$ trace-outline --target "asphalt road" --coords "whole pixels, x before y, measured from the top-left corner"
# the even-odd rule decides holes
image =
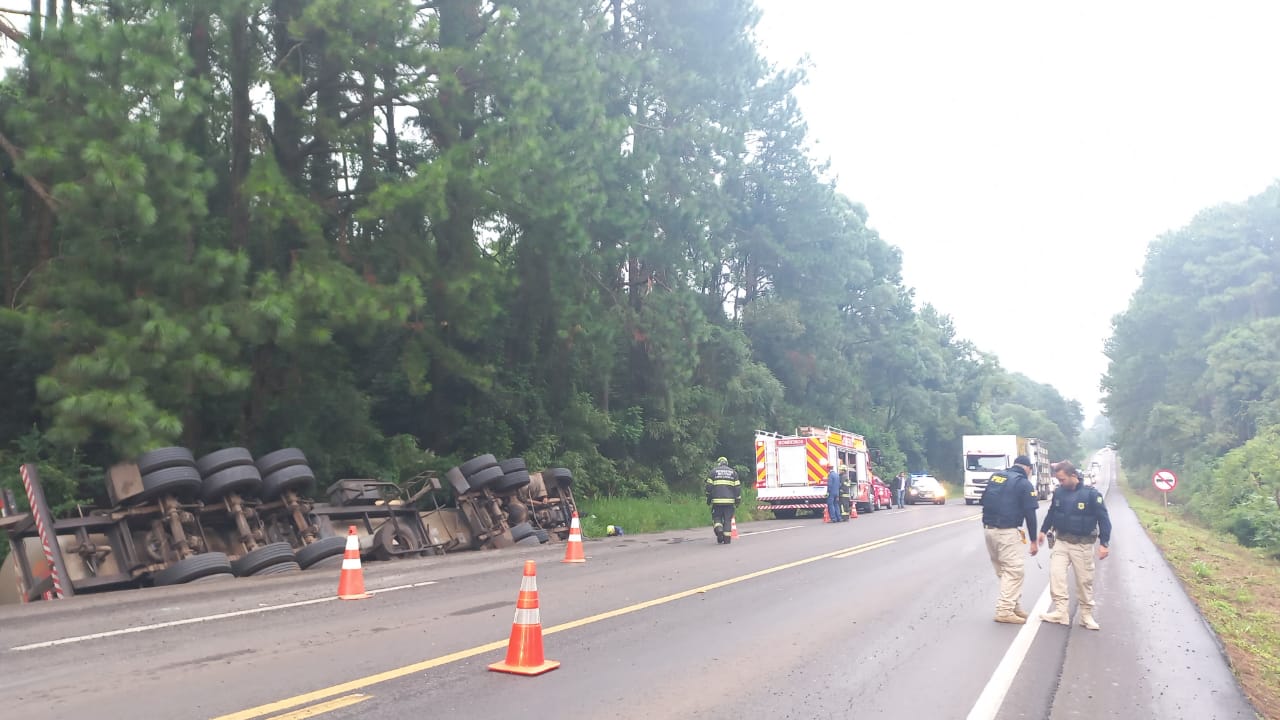
[[[518,716],[646,718],[755,717],[1008,718],[1253,718],[1217,643],[1117,491],[1107,497],[1116,524],[1112,556],[1098,565],[1098,632],[1032,622],[1022,627],[992,623],[996,584],[977,519],[980,509],[958,503],[876,512],[842,525],[804,519],[743,524],[743,537],[730,546],[716,546],[709,530],[588,541],[586,564],[563,565],[561,545],[364,566],[370,600],[335,601],[336,571],[118,593],[0,609],[0,697],[23,718],[131,718],[197,719],[413,717],[501,718]],[[529,678],[487,672],[486,665],[503,658],[525,558],[536,560],[546,656],[563,664],[547,675]],[[1028,561],[1024,606],[1046,605],[1048,557]],[[1100,488],[1111,484],[1116,467],[1105,453]]]

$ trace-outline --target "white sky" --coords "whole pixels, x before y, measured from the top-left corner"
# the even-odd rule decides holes
[[[1099,409],[1098,383],[1107,366],[1102,350],[1113,316],[1127,307],[1150,239],[1187,223],[1200,208],[1257,194],[1280,176],[1279,2],[996,1],[986,0],[756,0],[764,13],[757,32],[772,60],[790,66],[807,53],[813,66],[799,97],[820,159],[831,159],[841,190],[869,209],[871,225],[904,252],[904,276],[919,298],[952,315],[960,334],[998,356],[1004,366],[1053,385],[1085,406],[1086,425]],[[1078,346],[1079,352],[1055,351],[1049,339],[1066,337]]]

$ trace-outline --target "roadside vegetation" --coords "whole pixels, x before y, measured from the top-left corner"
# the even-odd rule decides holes
[[[1161,502],[1129,491],[1126,496],[1150,536],[1161,549],[1185,587],[1225,646],[1233,668],[1243,687],[1265,719],[1280,718],[1280,561],[1259,550],[1244,548],[1223,534],[1200,525],[1183,506],[1171,507],[1167,517]]]
[[[1150,487],[1151,470],[1165,467],[1178,473],[1179,485],[1170,497],[1200,523],[1235,538],[1240,543],[1280,558],[1280,285],[1274,272],[1280,261],[1280,187],[1279,182],[1247,201],[1204,209],[1185,227],[1169,232],[1150,243],[1140,285],[1126,310],[1114,319],[1114,332],[1105,349],[1111,361],[1104,382],[1106,412],[1134,488]]]
[[[945,312],[916,302],[902,279],[902,253],[868,225],[868,210],[841,194],[810,146],[793,94],[804,73],[765,62],[752,32],[759,12],[749,0],[336,3],[329,0],[136,0],[120,3],[34,3],[31,26],[3,26],[11,62],[0,79],[0,251],[1,483],[17,487],[16,463],[39,460],[55,506],[102,499],[102,468],[156,446],[303,448],[322,483],[345,476],[399,480],[484,452],[572,468],[583,501],[695,493],[718,454],[749,472],[753,430],[829,424],[863,434],[882,453],[884,478],[905,468],[957,479],[961,434],[1006,432],[1040,436],[1063,457],[1076,452],[1081,408],[960,338]]]

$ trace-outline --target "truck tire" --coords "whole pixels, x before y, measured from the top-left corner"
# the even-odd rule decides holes
[[[543,529],[535,529],[535,535],[538,539],[540,544],[544,544],[550,541],[550,536],[549,532]]]
[[[250,576],[267,567],[283,562],[293,562],[295,558],[292,546],[285,542],[276,542],[259,547],[248,553],[241,558],[232,562],[232,572],[239,577]]]
[[[264,478],[261,488],[261,496],[263,500],[270,501],[277,499],[282,493],[291,490],[304,490],[315,484],[315,476],[307,465],[290,465],[279,469]]]
[[[213,575],[222,574],[232,574],[231,562],[225,554],[220,552],[209,552],[188,557],[154,574],[153,579],[155,585],[160,586],[182,584]]]
[[[228,467],[206,476],[201,486],[201,497],[205,503],[212,503],[217,502],[232,492],[244,494],[256,494],[262,484],[262,478],[257,468],[253,464]]]
[[[456,494],[461,495],[470,491],[471,487],[459,468],[456,466],[446,471],[446,478],[453,488]]]
[[[494,491],[500,493],[507,493],[515,491],[525,487],[529,485],[531,481],[528,471],[520,470],[505,474],[501,480],[497,481],[494,486]]]
[[[166,447],[150,451],[139,456],[136,463],[139,469],[140,474],[144,476],[158,471],[176,467],[195,467],[195,460],[190,450],[182,447]]]
[[[530,523],[524,522],[511,527],[510,531],[513,539],[517,543],[524,539],[536,535],[535,530]]]
[[[461,464],[459,468],[465,477],[469,478],[482,470],[498,465],[496,458],[491,454],[485,454],[473,458]]]
[[[413,551],[420,550],[422,546],[416,535],[407,527],[396,527],[392,522],[386,522],[375,533],[373,539],[373,557],[378,560],[386,561],[406,557],[405,551]]]
[[[527,466],[524,459],[518,457],[505,460],[499,463],[499,467],[503,470],[504,474],[508,475],[518,471],[527,471]]]
[[[250,452],[242,447],[234,447],[214,451],[201,457],[194,463],[201,476],[206,478],[227,468],[243,466],[254,466],[254,460]]]
[[[532,547],[540,545],[541,543],[536,535],[530,535],[518,541],[515,541],[515,545]]]
[[[475,474],[467,476],[467,482],[473,490],[482,490],[487,488],[504,477],[502,470],[494,464],[475,473]]]
[[[142,476],[142,482],[144,489],[144,496],[148,499],[154,499],[162,495],[172,494],[182,500],[189,500],[193,498],[199,493],[202,483],[198,472],[193,465],[173,466],[151,472]]]
[[[308,460],[301,450],[294,448],[285,448],[268,453],[257,459],[256,465],[264,477],[271,475],[285,468],[297,466],[308,466]]]
[[[301,568],[297,562],[291,560],[284,562],[270,565],[252,574],[256,577],[293,573],[300,572]]]
[[[302,569],[307,569],[328,558],[341,555],[345,552],[346,537],[333,536],[319,539],[295,552],[296,560]]]
[[[561,487],[571,487],[573,479],[572,472],[566,468],[551,468],[548,472],[551,478]]]

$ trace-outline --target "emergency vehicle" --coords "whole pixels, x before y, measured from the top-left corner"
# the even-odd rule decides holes
[[[793,436],[757,430],[755,441],[758,509],[772,511],[777,518],[792,518],[800,511],[812,511],[819,516],[826,507],[828,474],[833,466],[838,470],[847,468],[850,495],[859,508],[869,512],[887,506],[873,490],[871,464],[867,444],[864,436],[829,427],[799,427]]]

